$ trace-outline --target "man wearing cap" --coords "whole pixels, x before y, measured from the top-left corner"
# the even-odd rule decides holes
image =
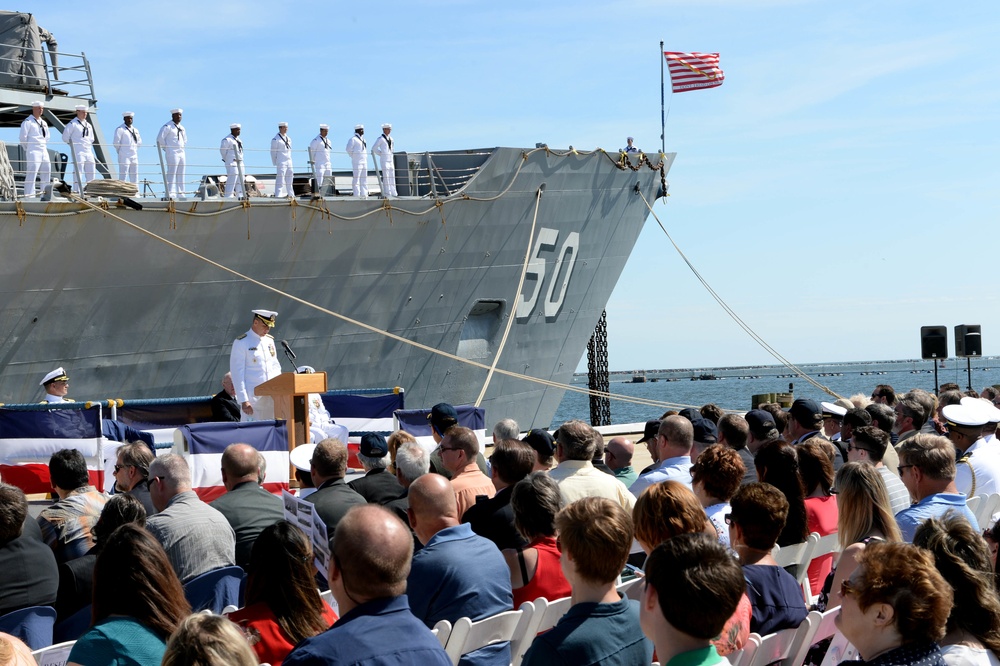
[[[823,416],[822,409],[818,403],[811,399],[800,399],[795,400],[788,413],[789,419],[786,428],[786,436],[793,445],[801,444],[814,436],[829,441],[823,432]],[[835,455],[834,460],[834,470],[838,470],[844,465],[844,453],[838,444],[834,444]]]
[[[19,137],[20,148],[25,151],[27,164],[24,183],[24,197],[34,196],[36,178],[40,178],[43,190],[51,181],[51,164],[47,149],[47,141],[50,134],[47,122],[41,118],[44,106],[42,102],[36,100],[32,105],[32,113],[21,123]]]
[[[373,151],[379,158],[382,175],[382,191],[383,197],[395,197],[397,196],[393,155],[393,141],[390,135],[392,127],[389,123],[382,124],[382,134],[376,141],[373,147]]]
[[[222,139],[220,146],[220,152],[222,160],[226,167],[227,178],[224,197],[229,198],[236,196],[243,199],[246,195],[244,187],[245,177],[243,146],[240,138],[241,126],[238,122],[230,125],[231,133]]]
[[[841,440],[841,432],[844,416],[846,415],[847,409],[839,405],[825,401],[821,401],[821,406],[823,417],[823,434],[832,442],[837,442]]]
[[[360,124],[355,126],[355,133],[346,144],[346,151],[351,157],[353,170],[352,189],[353,196],[367,199],[368,194],[366,154],[366,143],[363,137],[364,133],[364,126]]]
[[[287,122],[280,122],[278,126],[278,132],[272,140],[270,150],[272,165],[276,167],[276,176],[274,198],[294,197],[293,180],[292,146],[290,138],[287,134],[288,126]]]
[[[115,131],[113,145],[117,154],[119,165],[119,180],[138,184],[138,148],[142,143],[142,139],[138,130],[133,126],[134,118],[134,112],[128,111],[123,114],[123,122]]]
[[[948,427],[947,437],[956,448],[958,459],[955,482],[958,491],[969,497],[997,493],[1000,476],[1000,450],[995,443],[988,443],[982,436],[983,429],[991,417],[986,413],[987,409],[993,410],[992,405],[976,400],[982,404],[982,408],[968,401],[947,406],[942,409],[942,415],[945,419]]]
[[[679,481],[690,488],[692,483],[690,469],[692,464],[691,455],[694,444],[694,424],[682,416],[677,415],[667,417],[660,424],[656,435],[650,441],[649,448],[657,450],[654,459],[658,462],[650,472],[642,473],[628,490],[637,497],[648,487],[656,483],[669,480]]]
[[[660,427],[661,420],[650,420],[645,423],[643,436],[637,443],[645,446],[652,460],[652,464],[642,469],[639,473],[640,476],[650,471],[655,468],[658,462],[657,454],[657,448],[655,440]]]
[[[548,471],[552,468],[554,461],[554,456],[556,447],[554,437],[545,429],[533,429],[524,436],[522,441],[529,445],[534,451],[536,456],[536,461],[532,471]]]
[[[163,125],[157,136],[157,144],[163,151],[167,167],[166,179],[167,197],[171,199],[183,198],[186,170],[186,157],[185,148],[187,139],[185,130],[181,124],[183,110],[179,108],[171,109],[171,120]]]
[[[69,144],[75,157],[75,172],[77,184],[81,194],[86,184],[96,178],[96,162],[92,147],[94,140],[94,131],[87,119],[87,105],[76,105],[76,117],[66,125],[62,135],[63,141]]]
[[[634,483],[638,476],[632,465],[635,446],[632,441],[622,436],[616,436],[609,441],[605,450],[605,462],[616,478],[620,480],[624,485],[629,486]]]
[[[45,375],[39,385],[45,388],[46,395],[42,403],[56,403],[75,402],[65,397],[68,392],[68,384],[69,380],[68,376],[63,368],[59,367]]]
[[[319,193],[326,178],[332,175],[331,158],[331,144],[327,137],[328,133],[328,125],[322,123],[319,127],[319,133],[311,142],[308,147],[310,159],[313,165],[314,183],[314,192]]]
[[[404,493],[404,489],[395,476],[387,470],[390,458],[386,440],[380,433],[367,433],[362,436],[358,457],[366,473],[365,476],[353,480],[347,484],[369,503],[383,505],[400,498]]]
[[[753,456],[767,440],[780,438],[781,434],[777,427],[776,422],[772,414],[765,410],[761,409],[754,409],[747,413],[744,418],[747,422],[749,430],[748,436],[747,447]]]
[[[270,420],[274,418],[274,407],[272,398],[268,396],[254,396],[254,389],[259,385],[279,375],[281,370],[275,347],[274,340],[269,331],[274,327],[277,313],[269,310],[253,310],[253,318],[250,330],[234,340],[230,358],[230,371],[235,389],[237,401],[241,404],[241,421]]]
[[[691,453],[692,459],[695,459],[708,447],[718,442],[718,430],[716,424],[711,420],[699,417],[692,420],[692,425],[694,433],[693,447]]]
[[[627,139],[627,146],[623,150],[623,152],[628,153],[638,153],[639,149],[634,145],[634,138],[630,136]]]
[[[289,455],[289,462],[294,468],[295,478],[299,485],[299,490],[295,493],[297,497],[304,498],[316,491],[315,485],[312,480],[311,473],[311,457],[317,445],[316,444],[300,444],[293,449]]]

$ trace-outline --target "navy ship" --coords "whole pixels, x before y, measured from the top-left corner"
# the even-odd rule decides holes
[[[6,129],[8,167],[0,179],[0,403],[39,400],[39,379],[54,367],[64,366],[72,376],[72,396],[78,399],[179,397],[214,393],[227,367],[232,340],[248,329],[253,307],[279,311],[275,338],[287,340],[300,362],[328,372],[330,389],[403,386],[410,407],[474,403],[481,393],[488,423],[511,416],[525,429],[549,425],[646,220],[651,202],[666,194],[666,176],[675,154],[613,153],[568,149],[500,147],[394,155],[398,198],[349,196],[350,172],[336,172],[313,194],[308,174],[296,174],[294,198],[251,196],[243,200],[220,198],[220,177],[206,173],[184,200],[166,200],[153,145],[135,197],[87,196],[86,202],[66,198],[50,187],[39,197],[23,198],[24,153]],[[101,130],[89,67],[83,55],[58,54],[58,63],[42,48],[33,16],[9,13],[0,17],[11,24],[20,17],[21,32],[3,31],[4,39],[23,39],[17,48],[7,44],[0,59],[0,127],[18,128],[36,98],[45,101],[45,117],[55,134],[73,117],[75,105],[86,104],[95,129],[98,169],[106,178],[117,172]],[[53,175],[71,183],[72,157],[53,152]],[[251,191],[267,192],[267,177],[260,175]]]

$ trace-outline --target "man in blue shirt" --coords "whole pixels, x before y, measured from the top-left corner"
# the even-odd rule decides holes
[[[898,450],[900,461],[898,468],[901,479],[916,503],[895,515],[904,542],[912,542],[915,531],[927,518],[940,517],[952,511],[965,517],[978,532],[977,520],[966,504],[967,497],[959,492],[955,484],[956,468],[956,448],[946,437],[921,433],[902,441]]]
[[[690,488],[691,484],[690,468],[691,464],[691,452],[694,441],[694,429],[691,421],[678,415],[668,417],[661,422],[657,433],[651,441],[651,448],[655,447],[658,464],[651,470],[640,475],[629,489],[632,494],[637,497],[649,486],[662,481],[671,480],[679,481]]]
[[[407,666],[450,666],[451,662],[435,636],[410,611],[406,591],[413,546],[409,530],[389,511],[377,505],[362,505],[350,509],[339,524],[333,540],[329,578],[331,591],[339,606],[341,617],[330,629],[299,644],[283,662],[288,666],[324,666],[336,664],[349,664]]]

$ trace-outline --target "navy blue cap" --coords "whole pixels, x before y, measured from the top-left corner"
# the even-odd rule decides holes
[[[546,429],[533,429],[525,435],[522,441],[526,443],[544,458],[549,458],[555,453],[555,441],[552,435]]]
[[[388,454],[388,448],[386,440],[381,434],[375,433],[367,433],[362,436],[360,444],[360,454],[372,458],[381,458]]]
[[[699,418],[692,421],[694,433],[694,441],[705,444],[713,444],[718,442],[718,431],[715,423],[708,419],[703,418]]]

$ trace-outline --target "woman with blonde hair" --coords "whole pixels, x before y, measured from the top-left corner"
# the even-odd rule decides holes
[[[223,616],[200,613],[187,617],[178,629],[169,639],[161,666],[255,666],[259,663],[256,655],[238,628]]]
[[[841,553],[835,567],[827,578],[817,604],[818,609],[822,611],[830,607],[829,598],[831,590],[838,590],[843,581],[848,580],[856,568],[858,558],[870,542],[901,542],[901,535],[892,512],[888,492],[881,475],[872,464],[865,462],[847,462],[836,474],[834,483],[838,509],[838,537]]]

